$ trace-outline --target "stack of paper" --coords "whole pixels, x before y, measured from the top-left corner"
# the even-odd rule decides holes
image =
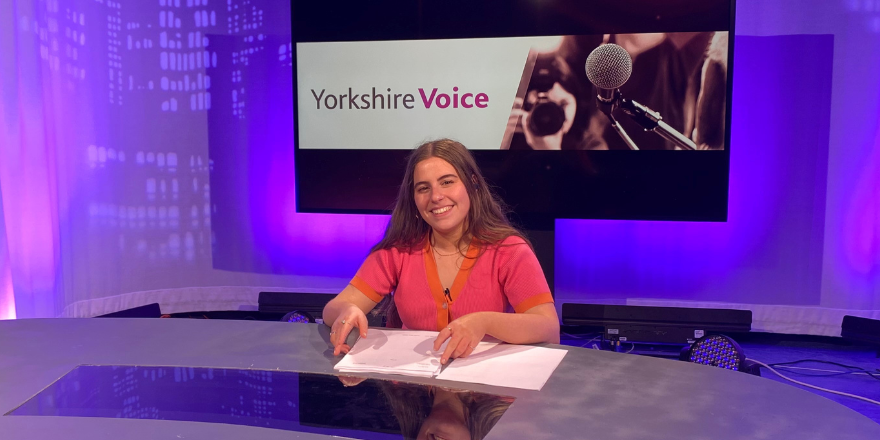
[[[435,377],[445,380],[468,382],[535,390],[540,390],[568,351],[541,347],[481,342],[467,358],[454,359],[441,373],[440,357],[445,349],[446,343],[436,352],[432,348],[439,332],[387,330],[370,328],[367,337],[359,340],[352,349],[334,368],[340,372],[357,373],[371,372],[426,377]]]
[[[439,373],[441,368],[440,357],[445,349],[445,345],[438,351],[433,351],[433,345],[439,332],[385,330],[370,328],[367,337],[359,339],[351,350],[334,368],[342,372],[373,372],[398,374],[423,377],[434,377]]]
[[[466,382],[533,390],[540,390],[558,366],[567,352],[566,350],[520,345],[503,344],[480,350],[475,350],[469,357],[457,359],[453,362],[438,375],[437,379]]]

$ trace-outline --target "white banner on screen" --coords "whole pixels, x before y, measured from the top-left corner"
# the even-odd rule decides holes
[[[547,38],[498,38],[494,39],[297,43],[297,74],[299,147],[306,149],[410,149],[425,140],[446,137],[458,140],[471,149],[499,149],[531,47],[543,43]]]

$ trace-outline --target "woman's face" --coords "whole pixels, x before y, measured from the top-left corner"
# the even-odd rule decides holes
[[[452,165],[444,160],[436,157],[432,157],[417,163],[414,172],[414,197],[416,206],[422,218],[437,232],[441,234],[460,234],[462,230],[470,208],[470,202],[466,187]]]
[[[472,436],[466,425],[461,413],[446,405],[435,405],[429,415],[424,421],[420,428],[417,438],[419,440],[471,440]]]

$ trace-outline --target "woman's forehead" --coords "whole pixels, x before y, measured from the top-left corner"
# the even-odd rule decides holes
[[[417,163],[414,172],[414,180],[416,182],[430,179],[452,174],[457,176],[458,174],[453,166],[445,160],[438,157],[431,157]]]

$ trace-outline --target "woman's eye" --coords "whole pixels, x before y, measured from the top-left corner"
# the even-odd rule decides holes
[[[449,180],[447,180],[442,182],[443,185],[448,185],[453,183],[453,181]]]

